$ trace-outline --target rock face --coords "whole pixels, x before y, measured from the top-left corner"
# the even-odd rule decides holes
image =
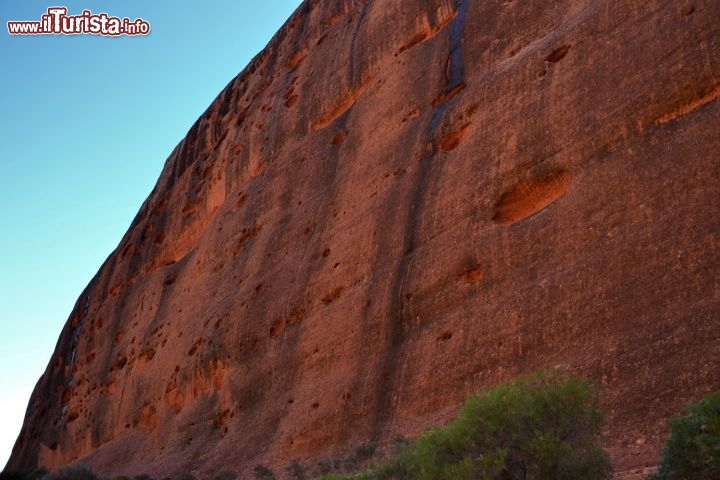
[[[607,415],[606,443],[618,472],[653,464],[658,459],[666,417],[692,399],[720,386],[720,10],[717,0],[616,0],[512,1],[430,0],[362,1],[306,0],[260,55],[220,94],[170,156],[157,184],[122,241],[78,300],[46,371],[36,387],[9,468],[40,464],[52,468],[79,460],[106,474],[210,473],[226,466],[247,473],[259,462],[280,470],[292,459],[318,459],[371,439],[381,443],[397,433],[410,436],[452,417],[467,394],[537,368],[561,365],[597,384]]]

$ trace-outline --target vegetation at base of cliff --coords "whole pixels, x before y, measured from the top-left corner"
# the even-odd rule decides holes
[[[99,480],[99,477],[89,469],[80,465],[76,465],[74,466],[70,466],[56,470],[42,477],[42,480]]]
[[[260,464],[256,464],[253,468],[254,475],[256,480],[275,480],[275,476],[273,471],[264,465]]]
[[[236,472],[232,470],[222,470],[214,475],[211,480],[237,480],[238,476]]]
[[[43,468],[36,468],[27,470],[19,471],[4,471],[0,473],[0,480],[37,480],[48,474],[47,470]]]
[[[296,458],[286,467],[286,471],[288,476],[291,480],[307,480],[307,474],[304,468],[300,462]]]
[[[555,371],[542,371],[490,389],[481,395],[471,396],[465,403],[457,420],[446,426],[429,430],[414,443],[399,435],[392,442],[393,456],[383,464],[370,464],[378,447],[373,443],[360,444],[343,458],[332,457],[317,463],[323,480],[510,480],[514,479],[601,480],[610,478],[611,470],[607,455],[599,445],[599,431],[602,420],[594,392],[583,382]],[[708,395],[687,408],[684,414],[672,417],[669,422],[670,435],[664,448],[662,462],[658,471],[647,480],[720,480],[720,391]],[[101,480],[98,476],[87,468],[78,465],[63,468],[50,473],[43,468],[20,471],[5,471],[0,474],[0,480]],[[311,477],[298,460],[293,460],[285,469],[288,479],[305,480]],[[255,479],[270,480],[276,476],[268,467],[258,464],[253,469]],[[223,470],[214,475],[211,480],[235,480],[239,477],[233,470]],[[115,477],[111,480],[153,480],[148,475],[132,477]],[[163,480],[194,480],[192,475],[184,474]]]
[[[346,475],[332,474],[324,476],[322,480],[417,480],[514,479],[600,480],[611,478],[611,469],[608,457],[599,444],[599,435],[602,418],[594,393],[584,382],[557,372],[542,371],[493,388],[481,395],[471,396],[464,405],[458,419],[447,426],[433,429],[425,433],[412,445],[386,463],[359,473]]]
[[[373,442],[368,442],[359,445],[350,451],[342,458],[332,456],[317,462],[318,469],[321,475],[326,475],[330,473],[354,473],[369,467],[374,456],[377,450],[377,445]]]
[[[686,479],[701,480],[715,480],[720,479],[720,390],[706,396],[695,403],[687,407],[685,414],[672,417],[668,423],[670,434],[663,450],[663,456],[658,472],[650,476],[650,480],[682,480]]]

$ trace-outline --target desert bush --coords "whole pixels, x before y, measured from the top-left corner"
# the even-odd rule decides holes
[[[18,471],[6,471],[0,472],[0,480],[35,480],[39,479],[48,473],[47,469],[41,467],[37,468]]]
[[[407,450],[412,444],[411,440],[401,434],[397,434],[393,436],[391,443],[391,451],[393,455],[398,455]]]
[[[361,468],[361,464],[355,452],[351,451],[343,458],[342,463],[342,468],[344,472],[350,473],[357,472]]]
[[[173,477],[173,480],[197,480],[197,479],[194,475],[187,473],[182,473],[184,474],[175,475],[177,476]]]
[[[318,461],[318,468],[322,474],[328,474],[332,472],[336,472],[341,470],[343,463],[339,458],[335,457],[330,457],[325,459]]]
[[[232,470],[227,469],[225,470],[220,471],[213,476],[213,480],[237,480],[238,476],[236,472]]]
[[[256,480],[275,480],[275,476],[272,470],[265,466],[266,465],[258,464],[253,467],[253,470]]]
[[[663,450],[663,455],[658,472],[648,478],[655,480],[715,480],[720,479],[720,390],[704,397],[695,403],[687,407],[685,414],[672,417],[668,423],[670,434]]]
[[[75,465],[62,468],[48,474],[41,478],[43,480],[99,480],[99,477],[89,469],[80,465]]]
[[[307,476],[304,468],[298,460],[294,460],[285,468],[289,478],[296,480],[306,480]]]
[[[593,392],[585,383],[560,373],[543,371],[493,388],[482,395],[472,396],[465,403],[458,419],[447,426],[433,429],[422,435],[415,444],[383,465],[354,476],[329,475],[326,480],[341,479],[386,480],[390,479],[413,480],[517,479],[530,480],[548,479],[565,480],[602,480],[610,478],[611,470],[608,457],[599,445],[599,434],[602,418]]]
[[[367,466],[368,462],[375,454],[377,446],[374,442],[368,442],[359,445],[346,454],[342,461],[337,460],[333,467],[336,467],[329,471],[339,471],[341,466],[344,471],[348,473],[354,473]]]
[[[355,455],[359,460],[364,461],[371,459],[374,455],[377,449],[376,443],[372,442],[368,442],[357,446],[354,450]]]

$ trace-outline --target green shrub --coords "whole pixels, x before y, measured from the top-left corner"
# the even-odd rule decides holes
[[[99,480],[98,476],[86,467],[78,465],[61,468],[42,477],[42,480]]]
[[[459,419],[446,427],[432,430],[421,437],[415,446],[409,472],[413,478],[420,480],[440,479],[499,478],[591,480],[609,478],[610,468],[607,456],[597,444],[602,418],[591,390],[581,381],[551,372],[541,372],[491,389],[484,395],[470,397],[464,405]]]
[[[471,396],[466,402],[458,419],[447,426],[430,430],[420,437],[416,443],[384,465],[353,476],[329,475],[324,479],[403,480],[434,480],[509,479],[602,480],[610,478],[611,470],[608,458],[598,443],[602,419],[593,392],[585,383],[556,372],[543,371],[496,387],[479,396]]]
[[[720,391],[710,394],[688,407],[685,415],[672,417],[669,422],[670,435],[663,450],[663,456],[658,473],[649,478],[656,480],[682,480],[686,479],[701,480],[715,480],[720,479]]]

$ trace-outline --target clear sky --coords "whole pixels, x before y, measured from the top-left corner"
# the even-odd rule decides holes
[[[31,391],[48,363],[61,330],[78,296],[117,244],[154,185],[168,155],[218,93],[265,45],[301,2],[297,0],[210,0],[206,1],[92,0],[74,1],[0,0],[0,327],[0,467],[4,466],[19,432]],[[10,36],[6,21],[40,19],[50,6],[65,5],[70,14],[81,14],[84,9],[113,16],[144,19],[152,25],[149,36],[106,37],[91,35]]]

